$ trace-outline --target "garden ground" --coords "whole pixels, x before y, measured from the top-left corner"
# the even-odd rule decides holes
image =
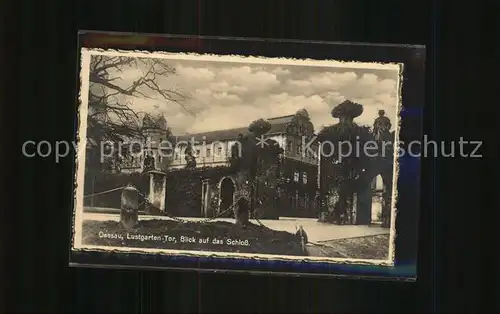
[[[234,225],[234,219],[219,219],[206,224],[195,223],[202,218],[182,218],[189,222],[183,224],[166,217],[140,215],[140,224],[135,231],[126,231],[120,226],[118,214],[91,213],[87,212],[84,216],[84,244],[114,246],[127,246],[149,248],[192,250],[236,252],[241,253],[251,253],[304,256],[299,241],[295,235],[296,227],[301,225],[307,233],[310,244],[306,248],[309,256],[366,259],[386,259],[389,247],[389,230],[375,225],[371,226],[335,225],[320,223],[313,219],[302,218],[282,217],[278,220],[259,220],[265,227],[259,225],[257,221],[252,221],[252,225],[248,229],[243,229]],[[176,239],[177,243],[165,241],[154,241],[134,239],[134,235],[141,235],[170,236]],[[109,234],[121,234],[123,239],[108,239],[99,237],[99,231]],[[189,242],[180,242],[180,237],[185,237],[186,241],[193,238],[197,241],[208,241],[202,244]],[[246,243],[227,243],[227,239],[249,241]]]
[[[389,234],[389,229],[380,227],[379,225],[335,225],[317,222],[317,219],[306,218],[280,217],[280,220],[269,220],[261,219],[260,222],[268,228],[279,231],[284,231],[296,234],[297,227],[301,225],[306,232],[310,242],[321,242],[339,239],[387,234]],[[106,220],[119,221],[119,214],[87,212],[83,216],[84,221],[85,220],[108,221]],[[164,216],[154,216],[140,215],[139,220],[155,220],[159,219],[164,220],[171,220],[171,218]],[[215,219],[215,221],[228,222],[234,223],[234,219],[228,218]],[[204,220],[201,218],[182,218],[183,220],[192,221]],[[256,220],[251,220],[253,224],[258,224]]]
[[[91,245],[121,247],[203,251],[222,252],[248,253],[282,255],[303,256],[308,255],[302,248],[299,238],[294,234],[282,231],[272,230],[259,225],[251,224],[244,228],[233,223],[223,221],[204,223],[189,222],[183,223],[172,220],[157,220],[152,219],[139,221],[138,225],[133,230],[126,230],[120,222],[111,220],[105,221],[87,220],[83,222],[82,243],[86,245]]]
[[[385,260],[388,258],[389,248],[389,234],[382,234],[380,235],[374,235],[351,238],[331,240],[329,241],[321,242],[321,245],[308,245],[308,251],[310,256],[325,257],[333,257],[355,259],[370,259]]]

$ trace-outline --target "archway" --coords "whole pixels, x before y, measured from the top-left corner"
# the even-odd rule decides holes
[[[362,225],[366,225],[370,224],[374,222],[380,222],[381,218],[383,199],[384,185],[382,175],[378,174],[373,177],[369,182],[357,191],[356,196],[356,224]]]
[[[234,202],[235,189],[235,185],[234,181],[230,178],[226,177],[221,180],[220,184],[219,195],[219,212],[223,212],[227,210]]]

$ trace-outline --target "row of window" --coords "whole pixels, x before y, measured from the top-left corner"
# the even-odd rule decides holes
[[[302,144],[295,143],[295,145],[294,144],[293,142],[287,142],[287,147],[286,151],[290,154],[295,153],[296,156],[302,156],[303,152],[302,148]],[[315,158],[314,154],[309,150],[306,149],[304,156],[306,158]],[[295,150],[294,151],[294,146],[295,146]]]
[[[313,198],[306,194],[307,195],[300,196],[298,190],[293,198],[293,196],[289,196],[288,199],[289,205],[290,203],[290,208],[298,208],[296,207],[303,208],[311,207],[315,208],[316,204]]]
[[[307,173],[305,172],[302,173],[302,177],[300,172],[296,170],[294,173],[293,180],[295,182],[300,182],[304,184],[307,184]]]
[[[291,125],[293,126],[289,126],[287,130],[287,133],[292,134],[308,134],[312,133],[308,126],[302,125],[297,125],[299,126]]]
[[[145,157],[141,156],[136,156],[138,157],[131,156],[131,157],[123,159],[121,163],[125,166],[135,166],[139,165],[144,162],[145,162]],[[162,156],[158,156],[158,160],[152,157],[155,164],[157,160],[160,164],[161,163],[163,159]]]
[[[223,154],[223,148],[221,147],[217,147],[215,151],[216,152],[215,157],[224,157]],[[178,160],[182,160],[182,158],[184,154],[184,150],[180,153],[176,152],[174,156],[174,159]],[[203,157],[212,157],[212,150],[211,148],[207,148]],[[200,149],[196,149],[195,154],[194,154],[196,157],[201,156],[201,151]],[[227,155],[231,154],[230,153],[230,147],[227,147],[226,154]]]
[[[301,156],[303,152],[302,149],[302,145],[291,142],[287,142],[287,153],[294,153],[293,149],[295,145],[295,152],[296,156]],[[223,147],[219,147],[215,148],[215,157],[222,157],[229,156],[231,152],[231,147],[228,145],[224,150]],[[206,148],[205,152],[203,157],[211,157],[214,155],[212,149],[213,148]],[[173,159],[179,160],[183,160],[184,150],[181,152],[176,152]],[[309,150],[305,150],[305,158],[313,158],[315,157]],[[196,148],[195,156],[201,156],[201,150]],[[225,150],[225,156],[222,155]]]

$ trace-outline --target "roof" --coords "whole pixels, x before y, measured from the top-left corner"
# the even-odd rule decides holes
[[[192,137],[196,141],[205,141],[208,143],[216,141],[231,140],[238,139],[239,134],[245,135],[250,133],[248,130],[248,126],[242,127],[222,130],[206,132],[191,134],[182,135],[177,137],[177,141],[191,141]],[[271,124],[271,128],[268,134],[285,133],[287,125],[290,123],[295,116],[295,114],[291,115],[284,116],[267,119],[267,121]]]
[[[167,124],[165,117],[161,114],[153,115],[149,114],[145,114],[142,121],[142,128],[167,129],[166,128],[166,124]]]

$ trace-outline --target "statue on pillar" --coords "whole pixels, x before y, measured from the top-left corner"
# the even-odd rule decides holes
[[[184,152],[185,154],[185,158],[186,164],[185,168],[188,169],[192,169],[196,168],[196,158],[194,155],[193,148],[191,144],[192,143],[189,143]]]
[[[374,122],[373,131],[376,140],[379,141],[389,140],[390,138],[390,130],[392,125],[389,118],[385,116],[385,110],[379,110],[378,115]]]
[[[143,171],[146,172],[150,171],[155,170],[155,162],[154,157],[153,157],[151,152],[147,152],[147,153],[144,159],[144,166]]]
[[[382,169],[380,173],[384,187],[384,191],[382,197],[382,227],[386,228],[390,227],[391,213],[392,197],[393,163],[392,159],[393,155],[392,146],[382,145],[381,149],[385,150],[382,155],[383,157],[379,164]],[[379,110],[379,117],[375,119],[373,129],[376,140],[380,142],[391,142],[394,140],[390,131],[392,125],[391,124],[390,119],[385,116],[385,110]]]

